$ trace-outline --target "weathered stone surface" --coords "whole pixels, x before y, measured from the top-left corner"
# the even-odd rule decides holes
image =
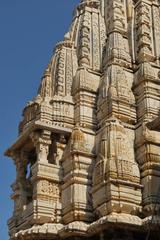
[[[160,51],[160,4],[158,0],[81,0],[75,12],[69,32],[65,34],[64,40],[57,45],[54,54],[45,71],[36,97],[28,103],[23,112],[23,119],[19,126],[19,136],[17,140],[5,153],[14,160],[17,173],[16,180],[12,185],[14,205],[13,215],[8,222],[11,240],[32,239],[120,239],[130,240],[137,239],[145,239],[149,230],[156,232],[160,222],[159,212],[160,204]]]

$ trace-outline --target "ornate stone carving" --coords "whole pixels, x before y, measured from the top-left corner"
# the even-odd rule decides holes
[[[40,181],[38,185],[39,191],[41,194],[48,195],[51,197],[53,197],[59,199],[59,186],[56,184],[52,182],[50,182],[46,180],[41,180],[43,181]]]
[[[38,132],[33,132],[31,135],[31,139],[32,137],[33,142],[35,145],[37,153],[37,161],[46,161],[48,160],[49,148],[50,143],[51,145],[50,135],[51,133],[50,132],[45,130],[46,131]]]
[[[13,217],[8,222],[10,235],[12,240],[42,239],[72,239],[77,238],[91,239],[95,238],[100,239],[144,239],[147,234],[146,223],[156,232],[156,225],[160,223],[159,213],[160,203],[160,75],[160,2],[156,0],[81,0],[74,12],[73,20],[69,31],[65,34],[64,39],[56,45],[54,53],[43,76],[37,96],[25,106],[23,113],[23,119],[19,126],[19,136],[15,144],[5,153],[15,161],[17,174],[15,183],[12,184],[14,207]]]

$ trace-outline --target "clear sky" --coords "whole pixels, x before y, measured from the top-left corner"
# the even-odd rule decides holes
[[[51,56],[54,47],[57,42],[63,39],[63,35],[67,31],[72,19],[72,13],[76,4],[81,0],[0,0],[0,84],[0,155],[0,159],[1,163],[0,168],[0,237],[1,240],[8,240],[7,220],[12,214],[12,202],[10,198],[11,191],[10,186],[14,181],[15,177],[15,168],[11,160],[3,156],[4,151],[13,143],[17,136],[17,130],[18,124],[21,118],[22,109],[28,101],[32,99],[35,95],[39,85],[42,74]]]

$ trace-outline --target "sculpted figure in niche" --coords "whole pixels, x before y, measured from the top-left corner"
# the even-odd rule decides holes
[[[40,144],[39,150],[38,153],[38,160],[41,161],[45,161],[46,158],[47,160],[48,152],[48,146],[43,144]]]
[[[59,139],[58,141],[58,136],[52,138],[55,138],[53,139],[51,144],[49,148],[49,152],[48,159],[49,163],[57,165],[60,165],[60,161],[61,161],[64,150],[66,146],[66,139],[64,135],[60,135]]]

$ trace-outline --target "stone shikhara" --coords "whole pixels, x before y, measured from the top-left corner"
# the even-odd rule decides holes
[[[58,239],[79,238],[128,240],[139,239],[144,239],[148,231],[153,229],[155,233],[160,222],[159,214],[160,200],[160,2],[156,0],[83,0],[77,6],[69,32],[65,34],[64,40],[57,45],[54,54],[45,71],[36,97],[28,103],[23,112],[23,119],[19,126],[19,136],[17,140],[5,153],[14,160],[17,173],[16,180],[12,185],[14,205],[13,215],[8,222],[10,236],[10,240],[33,239]]]

